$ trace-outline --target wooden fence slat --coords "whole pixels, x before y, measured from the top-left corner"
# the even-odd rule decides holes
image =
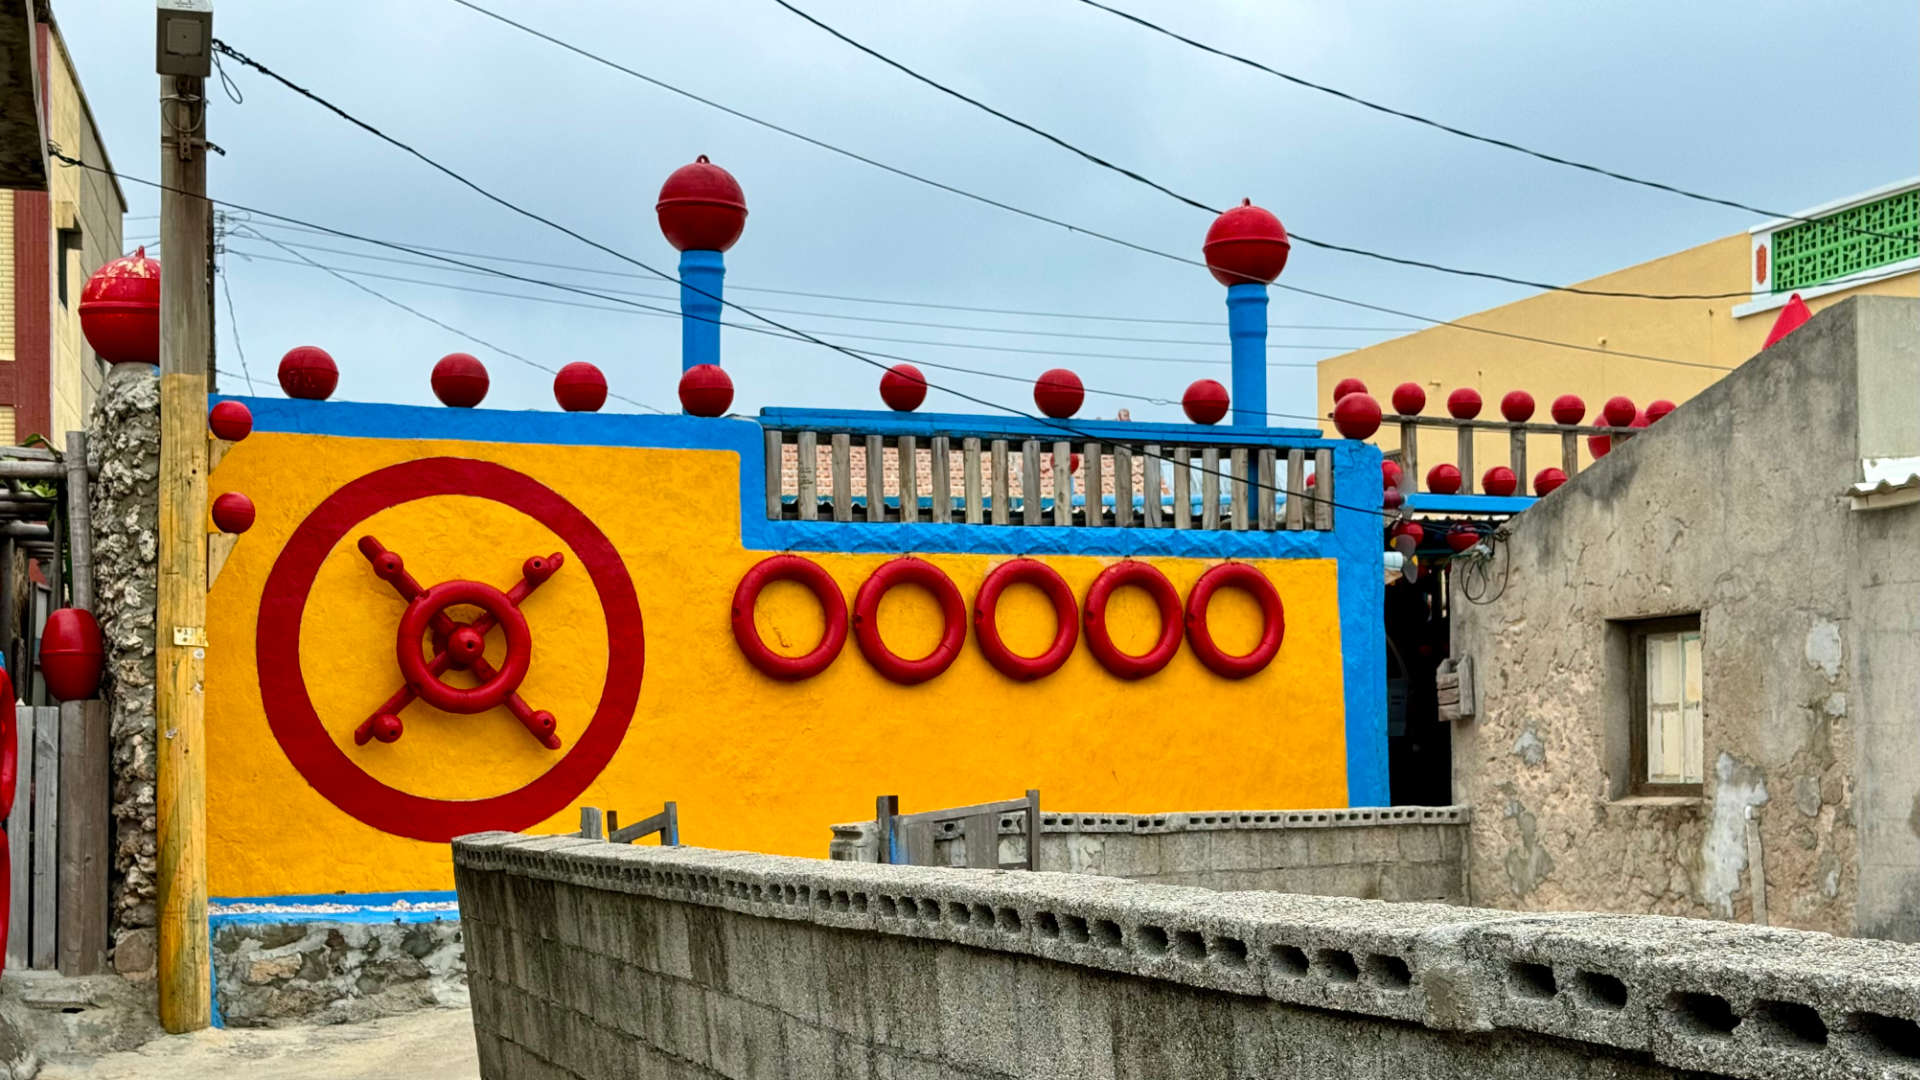
[[[58,960],[60,972],[68,976],[100,974],[106,970],[110,851],[108,714],[105,701],[94,700],[63,702],[58,708],[61,736],[58,827],[59,869]]]
[[[983,517],[983,494],[981,484],[981,440],[976,437],[964,437],[962,443],[963,467],[963,482],[965,501],[964,519],[966,524],[981,525]]]
[[[1306,513],[1309,505],[1305,485],[1305,453],[1304,449],[1294,448],[1287,452],[1287,471],[1285,486],[1287,496],[1284,508],[1284,527],[1288,530],[1297,531],[1305,528],[1307,522]]]
[[[1073,486],[1071,474],[1071,447],[1067,441],[1055,441],[1052,448],[1053,464],[1053,496],[1054,502],[1053,523],[1057,526],[1069,526],[1073,524]]]
[[[1276,525],[1276,509],[1275,500],[1277,453],[1273,447],[1263,447],[1258,451],[1255,493],[1258,509],[1258,529],[1265,531],[1274,529]]]
[[[903,434],[896,439],[896,462],[899,485],[899,521],[910,523],[920,521],[918,475],[917,437]]]
[[[1152,528],[1161,527],[1163,522],[1162,512],[1163,508],[1162,494],[1163,460],[1160,447],[1156,445],[1146,445],[1142,459],[1142,493],[1145,526]]]
[[[1319,497],[1313,502],[1315,523],[1314,528],[1318,530],[1331,530],[1334,526],[1334,509],[1332,501],[1338,497],[1335,489],[1332,453],[1330,449],[1315,450],[1316,489]]]
[[[837,522],[851,522],[853,518],[851,460],[850,456],[851,438],[848,433],[836,433],[831,436],[831,482],[833,505],[833,520]]]
[[[999,812],[987,812],[964,818],[964,834],[966,839],[967,867],[974,868],[999,869],[999,842],[998,829],[1000,816]]]
[[[765,433],[766,506],[768,520],[779,520],[782,516],[782,458],[783,432],[769,428]]]
[[[1561,442],[1562,471],[1570,478],[1579,472],[1579,456],[1578,437],[1574,432],[1562,433]]]
[[[1219,504],[1220,490],[1219,451],[1213,447],[1207,447],[1202,449],[1202,491],[1201,528],[1208,530],[1218,529],[1220,524]]]
[[[1527,434],[1519,428],[1515,428],[1510,437],[1510,466],[1517,479],[1516,493],[1524,495],[1529,492],[1529,479],[1527,471]]]
[[[1230,518],[1231,528],[1236,531],[1245,531],[1249,525],[1249,496],[1248,455],[1245,447],[1235,447],[1229,453],[1232,482],[1230,500]]]
[[[1022,475],[1022,524],[1032,526],[1042,524],[1040,461],[1040,442],[1035,439],[1022,440],[1021,453]]]
[[[1130,447],[1118,444],[1113,447],[1113,482],[1115,505],[1115,526],[1130,527],[1135,525],[1133,498],[1134,491],[1133,484],[1132,452]]]
[[[51,969],[58,963],[55,914],[58,906],[58,833],[60,724],[57,707],[34,707],[34,784],[31,794],[33,803],[31,903],[33,910],[30,964],[35,969]],[[25,852],[14,852],[15,857],[25,857]]]
[[[930,443],[930,474],[931,520],[938,524],[950,523],[953,515],[950,468],[950,436],[932,436]]]
[[[818,515],[817,434],[812,431],[800,431],[796,439],[796,454],[797,492],[796,503],[797,519],[805,521],[816,520]]]
[[[7,820],[7,829],[11,855],[8,923],[7,966],[16,970],[28,968],[31,942],[30,937],[32,846],[31,825],[33,804],[35,709],[21,705],[17,710],[17,761],[16,798]]]
[[[1411,494],[1420,490],[1421,477],[1417,450],[1418,444],[1418,425],[1413,422],[1401,422],[1400,427],[1401,449],[1401,462],[1403,470],[1402,494]]]
[[[991,440],[991,504],[992,522],[996,525],[1011,525],[1011,509],[1010,504],[1011,492],[1009,442],[1003,439]]]
[[[1103,445],[1099,442],[1086,442],[1083,447],[1083,466],[1085,470],[1086,510],[1085,524],[1089,526],[1105,526],[1105,490],[1106,486]]]
[[[865,441],[866,503],[866,519],[870,522],[883,522],[887,519],[884,487],[884,437],[880,435],[867,435]]]
[[[1191,528],[1192,522],[1191,487],[1191,451],[1185,447],[1177,447],[1172,451],[1173,465],[1172,496],[1173,527],[1178,530]]]
[[[1474,448],[1474,429],[1469,426],[1461,426],[1457,433],[1457,466],[1461,474],[1460,494],[1473,494],[1475,489]]]

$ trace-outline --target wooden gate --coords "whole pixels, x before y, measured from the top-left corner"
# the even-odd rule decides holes
[[[977,868],[1034,870],[1036,864],[1039,830],[1039,790],[1030,788],[1023,798],[900,815],[897,796],[880,796],[876,803],[880,861],[898,865],[936,865],[935,846],[937,839],[965,836],[968,867]],[[1026,859],[1015,863],[1000,863],[999,854],[1000,823],[1004,814],[1023,814],[1026,843]]]

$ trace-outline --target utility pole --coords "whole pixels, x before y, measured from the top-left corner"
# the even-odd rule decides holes
[[[205,195],[207,154],[205,80],[211,64],[211,0],[158,0],[157,68],[161,76],[161,206],[160,449],[156,658],[159,1015],[164,1028],[173,1034],[201,1029],[210,1024],[211,990],[206,872],[204,700],[208,449],[206,426],[211,320],[208,266],[212,222]]]

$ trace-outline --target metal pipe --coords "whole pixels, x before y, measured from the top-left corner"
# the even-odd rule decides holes
[[[0,524],[0,534],[12,538],[32,540],[51,540],[53,535],[49,525],[14,521]]]
[[[67,475],[65,463],[54,461],[29,461],[0,459],[0,479],[37,480],[63,480]]]

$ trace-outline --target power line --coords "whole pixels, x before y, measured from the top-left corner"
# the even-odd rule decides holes
[[[237,315],[231,295],[229,279],[225,266],[218,267],[221,285],[228,312],[228,323],[235,350],[241,365],[243,379],[247,384],[250,394],[257,395],[258,391],[250,372],[244,353],[237,322]]]
[[[1200,50],[1244,65],[1299,86],[1338,98],[1374,111],[1390,115],[1461,137],[1526,155],[1551,163],[1666,192],[1701,202],[1723,206],[1766,217],[1809,223],[1826,220],[1764,209],[1735,200],[1700,193],[1662,182],[1643,178],[1533,149],[1507,140],[1479,134],[1420,115],[1379,103],[1269,66],[1253,59],[1201,42],[1136,15],[1095,0],[1080,0],[1085,4]],[[1835,223],[1856,234],[1911,243],[1920,242],[1920,237],[1892,234]]]

